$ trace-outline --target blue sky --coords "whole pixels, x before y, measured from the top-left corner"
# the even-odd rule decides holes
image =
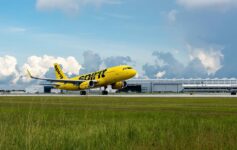
[[[236,28],[237,24],[237,4],[236,0],[212,0],[208,1],[200,0],[168,0],[164,1],[150,0],[40,0],[1,0],[0,5],[0,62],[7,63],[6,56],[10,56],[15,58],[17,62],[14,70],[9,71],[11,76],[17,76],[24,65],[33,63],[27,60],[33,56],[37,56],[43,58],[44,55],[55,57],[67,58],[72,55],[85,70],[94,70],[89,67],[95,65],[94,69],[105,67],[114,64],[127,63],[134,66],[139,72],[139,76],[143,78],[180,78],[185,77],[189,78],[228,77],[237,77],[235,58],[237,53],[237,32]],[[4,73],[0,73],[0,80],[10,79]],[[100,58],[99,65],[93,64],[93,58]],[[84,64],[89,61],[91,64]],[[178,66],[179,71],[176,70]]]

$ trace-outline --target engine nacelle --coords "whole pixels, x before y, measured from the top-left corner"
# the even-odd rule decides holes
[[[113,84],[112,85],[112,89],[122,89],[126,87],[127,87],[127,82],[123,81],[119,81],[121,82],[117,82]]]
[[[81,90],[84,90],[89,88],[93,88],[95,85],[96,84],[92,81],[86,81],[82,83],[81,83],[79,87],[80,87]]]

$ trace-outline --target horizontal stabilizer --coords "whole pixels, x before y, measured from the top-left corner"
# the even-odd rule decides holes
[[[53,82],[56,83],[66,83],[77,84],[78,85],[88,80],[79,80],[65,79],[58,79],[44,78],[36,77],[31,74],[29,70],[27,70],[28,74],[30,77],[30,78],[39,80],[46,81],[53,83]],[[95,83],[99,82],[96,80],[95,80],[91,80]]]

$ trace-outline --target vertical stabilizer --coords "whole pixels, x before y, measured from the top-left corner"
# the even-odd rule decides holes
[[[55,71],[56,79],[68,79],[68,78],[63,72],[59,64],[55,63],[54,65]]]

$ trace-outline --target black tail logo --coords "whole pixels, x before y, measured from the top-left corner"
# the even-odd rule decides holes
[[[58,74],[61,80],[62,78],[63,80],[63,76],[60,71],[57,65],[55,65],[55,69]]]

